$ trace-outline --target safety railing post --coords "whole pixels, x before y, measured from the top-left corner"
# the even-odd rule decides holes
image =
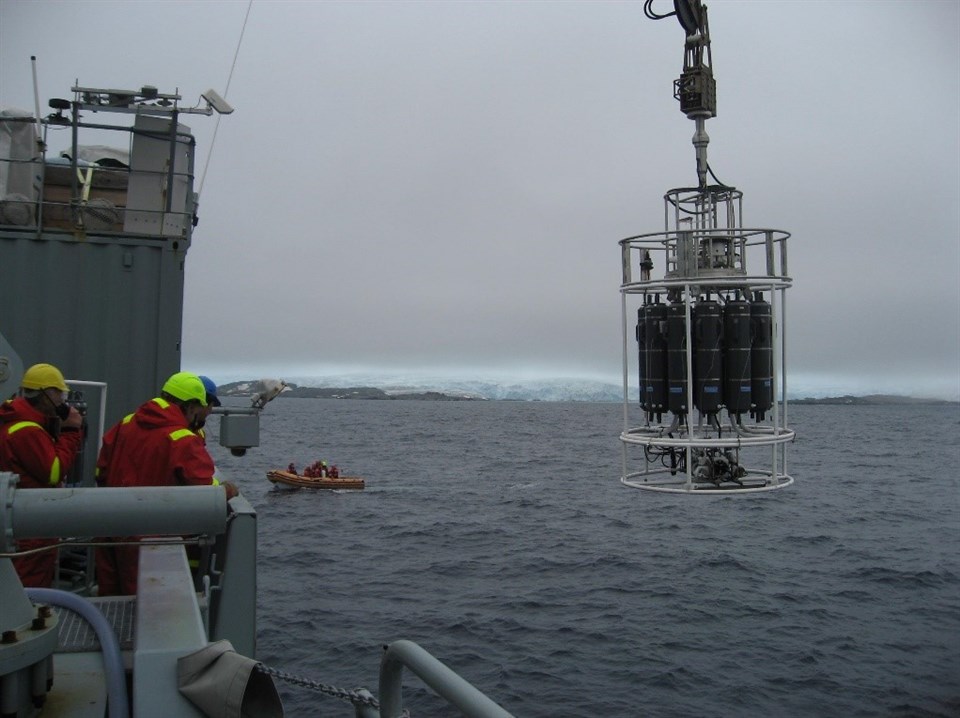
[[[458,708],[466,718],[513,718],[510,714],[468,682],[417,644],[407,640],[398,640],[386,647],[381,662],[379,685],[380,718],[399,718],[403,713],[402,696],[402,675],[404,666],[408,668],[436,693]]]

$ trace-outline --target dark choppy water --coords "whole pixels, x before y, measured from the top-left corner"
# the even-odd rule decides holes
[[[238,482],[259,514],[259,658],[269,665],[341,687],[376,689],[381,645],[403,637],[418,642],[517,716],[960,716],[960,410],[956,407],[893,407],[791,406],[791,423],[799,435],[789,454],[794,487],[741,497],[670,496],[629,489],[619,484],[621,408],[618,404],[309,400],[285,399],[273,402],[261,419],[262,446],[240,460],[216,450],[220,469]],[[264,478],[265,470],[320,458],[332,461],[369,482],[363,493],[279,492]],[[281,684],[290,716],[352,716],[348,705]],[[455,716],[410,677],[405,679],[404,703],[414,716]]]

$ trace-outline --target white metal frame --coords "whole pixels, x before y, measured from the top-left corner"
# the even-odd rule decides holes
[[[718,205],[712,195],[694,190],[672,190],[664,196],[666,231],[645,234],[621,240],[623,275],[621,287],[623,358],[623,430],[620,435],[623,463],[621,482],[630,487],[660,492],[710,494],[751,493],[782,489],[794,482],[787,470],[786,446],[796,435],[788,426],[786,370],[785,292],[793,283],[787,272],[786,242],[790,234],[781,230],[737,227],[737,220],[742,211],[742,194],[732,188]],[[764,422],[749,425],[729,423],[727,436],[722,436],[692,404],[694,383],[691,308],[703,288],[711,291],[738,290],[769,293],[773,336],[772,408]],[[687,390],[689,407],[685,424],[653,423],[645,411],[642,426],[631,423],[630,378],[636,344],[633,340],[633,318],[640,303],[652,295],[680,291],[685,305]],[[769,448],[769,458],[753,466],[743,466],[747,474],[728,486],[694,481],[693,449],[706,448],[745,450],[754,461],[763,446]],[[722,236],[736,251],[735,266],[719,271],[699,266],[696,254],[689,251]],[[648,450],[684,452],[685,468],[673,470],[650,460]],[[638,281],[633,272],[647,256],[665,272],[656,280],[643,270]],[[750,263],[764,267],[762,274],[747,274]],[[643,447],[643,456],[638,459],[631,453],[631,447]]]

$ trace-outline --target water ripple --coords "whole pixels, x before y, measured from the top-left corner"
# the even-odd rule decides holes
[[[942,465],[942,454],[923,427],[956,427],[955,415],[934,407],[790,407],[799,438],[790,451],[794,486],[773,494],[717,499],[647,494],[618,484],[620,405],[499,402],[369,402],[322,400],[273,401],[262,421],[261,445],[241,460],[212,445],[219,468],[239,484],[258,512],[259,658],[271,665],[337,685],[377,687],[381,645],[403,637],[418,642],[518,716],[584,718],[611,715],[694,716],[960,716],[960,502],[957,477]],[[367,478],[367,490],[353,493],[274,492],[263,475],[268,468],[315,460],[319,444],[326,459]],[[351,715],[350,709],[284,686],[287,715]],[[404,703],[414,715],[457,716],[415,678],[404,681]]]

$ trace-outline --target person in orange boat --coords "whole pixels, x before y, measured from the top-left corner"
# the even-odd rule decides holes
[[[59,488],[75,460],[82,442],[82,417],[77,409],[65,403],[68,388],[60,370],[49,364],[37,364],[28,368],[22,377],[19,396],[0,405],[0,470],[19,474],[19,489]],[[51,587],[55,573],[57,552],[51,549],[16,558],[12,562],[25,587]],[[17,550],[24,551],[57,544],[54,539],[28,539],[17,542]]]
[[[293,462],[292,462],[287,466],[287,471],[292,474],[297,474],[297,471],[295,466]]]

